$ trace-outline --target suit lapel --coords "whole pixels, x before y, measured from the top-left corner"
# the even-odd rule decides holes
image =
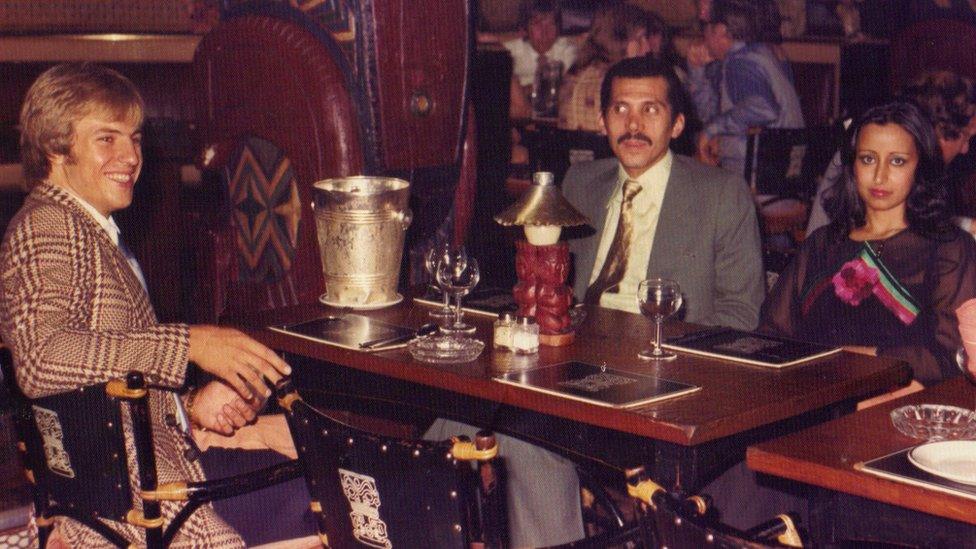
[[[693,208],[696,200],[695,186],[688,176],[682,158],[674,154],[667,186],[660,213],[648,266],[648,277],[661,271],[660,266],[673,262],[682,252],[685,234],[693,225],[688,222],[694,218]]]
[[[585,246],[577,263],[581,267],[580,272],[576,273],[576,287],[586,288],[591,278],[598,247],[607,216],[609,201],[617,184],[619,165],[615,162],[612,168],[594,180],[591,188],[592,192],[584,205],[583,212],[590,220],[592,226],[597,232],[589,238],[595,239],[591,245]]]
[[[120,249],[112,240],[104,228],[72,197],[65,191],[53,185],[49,185],[44,190],[44,194],[53,199],[69,210],[73,216],[80,220],[101,242],[104,249],[108,250],[113,262],[112,269],[122,277],[127,290],[134,302],[145,301],[145,306],[152,308],[145,289]]]

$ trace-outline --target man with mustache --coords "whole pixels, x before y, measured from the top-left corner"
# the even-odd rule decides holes
[[[616,157],[573,165],[562,182],[566,198],[590,219],[596,233],[569,241],[574,260],[575,294],[581,301],[637,313],[636,290],[641,279],[659,277],[678,281],[684,298],[682,313],[684,321],[749,330],[755,329],[764,293],[760,240],[753,202],[744,179],[725,170],[709,167],[669,151],[669,143],[683,132],[688,100],[677,77],[669,67],[647,57],[620,61],[609,70],[601,86],[602,123]]]

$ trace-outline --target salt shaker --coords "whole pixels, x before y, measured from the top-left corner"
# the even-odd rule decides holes
[[[539,342],[539,327],[534,318],[529,316],[519,316],[516,321],[513,338],[514,349],[517,354],[533,354],[538,352]]]
[[[504,312],[499,314],[493,325],[493,347],[500,350],[510,351],[514,351],[514,332],[516,323],[511,313]]]

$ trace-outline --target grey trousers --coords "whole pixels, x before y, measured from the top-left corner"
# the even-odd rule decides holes
[[[512,547],[545,547],[564,544],[581,539],[584,535],[581,510],[579,481],[574,464],[569,460],[533,444],[501,434],[496,434],[500,456],[504,461],[506,474],[507,508],[509,528],[509,542]],[[458,435],[473,437],[479,429],[473,426],[446,419],[437,419],[423,437],[430,440],[442,440]]]
[[[806,487],[800,484],[756,473],[748,468],[744,461],[739,461],[706,486],[700,491],[712,497],[714,507],[718,510],[722,522],[741,530],[749,529],[773,518],[782,513],[790,512],[796,514],[803,525],[808,525],[808,504],[806,496]]]

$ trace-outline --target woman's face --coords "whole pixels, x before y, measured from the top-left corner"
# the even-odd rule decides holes
[[[696,6],[697,16],[700,22],[705,22],[709,21],[711,17],[712,5],[712,0],[696,0]]]
[[[626,48],[626,57],[629,58],[646,56],[650,54],[656,57],[660,56],[662,45],[663,36],[660,34],[648,35],[646,29],[638,29],[629,36]]]
[[[891,213],[905,218],[905,204],[914,182],[916,170],[919,162],[919,154],[912,135],[898,124],[890,123],[885,125],[867,124],[860,130],[856,145],[853,170],[859,195],[864,203],[867,216],[883,213]]]

